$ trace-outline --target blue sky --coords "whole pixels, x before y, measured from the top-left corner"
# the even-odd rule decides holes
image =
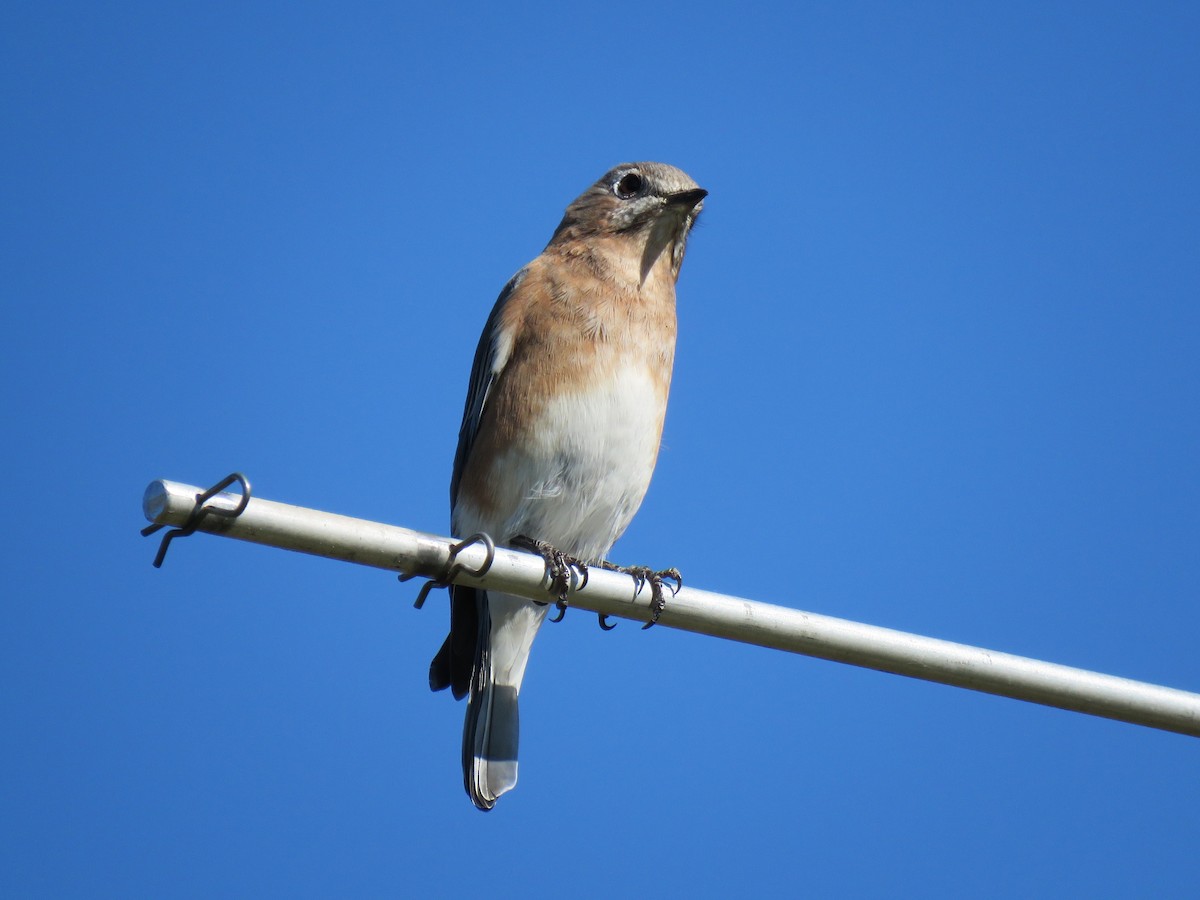
[[[414,590],[383,573],[198,535],[176,545],[161,572],[139,530],[141,490],[155,477],[206,485],[239,468],[267,498],[438,532],[447,529],[447,485],[473,347],[500,286],[544,245],[566,204],[614,163],[648,158],[679,165],[711,192],[679,283],[680,342],[663,452],[643,510],[613,553],[617,561],[679,566],[691,585],[1187,689],[1200,690],[1200,60],[1196,6],[1167,3],[636,5],[144,4],[7,4],[0,16],[0,273],[7,480],[5,625],[0,637],[0,888],[7,896],[767,895],[1186,896],[1196,887],[1200,744],[1188,738],[668,630],[602,632],[581,612],[540,635],[523,692],[521,785],[485,817],[462,794],[458,759],[462,706],[426,690],[426,668],[447,624],[441,596],[413,611]]]

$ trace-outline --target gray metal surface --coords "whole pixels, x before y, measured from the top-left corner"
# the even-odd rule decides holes
[[[1052,706],[1200,737],[1200,694],[1160,686],[702,590],[684,586],[669,602],[659,621],[661,625]],[[204,517],[196,530],[384,569],[432,577],[444,572],[452,557],[454,539],[252,497],[238,518]],[[465,546],[456,559],[465,571],[453,579],[457,582],[493,588],[541,600],[547,599],[544,565],[538,556],[497,547],[491,568],[478,578],[470,574],[483,566],[489,553],[482,543]],[[636,594],[632,577],[592,567],[586,587],[571,594],[571,606],[642,621],[649,619],[650,590]],[[152,523],[179,526],[186,522],[203,488],[167,481],[154,481],[146,488],[143,512]],[[209,503],[231,510],[238,506],[239,495],[219,494]]]

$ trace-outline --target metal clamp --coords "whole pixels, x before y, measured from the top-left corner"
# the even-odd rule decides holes
[[[205,516],[210,514],[230,519],[236,518],[244,512],[251,497],[251,489],[249,481],[242,473],[234,472],[210,488],[197,494],[195,504],[182,526],[166,533],[163,537],[153,564],[155,568],[160,568],[165,559],[170,542],[177,537],[185,537],[194,533]],[[229,509],[206,505],[213,497],[235,482],[240,484],[242,493],[240,501],[235,508]],[[143,536],[148,536],[166,525],[160,523],[148,526],[140,531]]]
[[[435,578],[428,579],[421,589],[414,603],[416,609],[422,608],[431,589],[448,587],[455,576],[465,573],[475,577],[481,577],[489,571],[494,562],[496,549],[494,541],[487,533],[479,532],[449,547],[449,557],[445,569]],[[467,570],[457,559],[459,552],[473,544],[482,544],[485,549],[485,560],[476,570]],[[402,582],[418,576],[410,574],[401,574],[397,579]]]

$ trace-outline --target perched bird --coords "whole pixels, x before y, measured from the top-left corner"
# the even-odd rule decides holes
[[[676,339],[675,287],[689,234],[707,193],[677,167],[649,162],[617,165],[570,204],[544,251],[508,281],[491,312],[476,351],[451,480],[452,532],[458,537],[484,531],[499,542],[541,548],[549,561],[556,551],[584,564],[601,563],[642,502],[656,461],[664,421]],[[478,809],[489,810],[517,781],[518,697],[531,646],[548,608],[525,598],[452,585],[450,633],[430,666],[430,686],[435,691],[450,687],[456,699],[469,696],[462,743],[465,788]]]

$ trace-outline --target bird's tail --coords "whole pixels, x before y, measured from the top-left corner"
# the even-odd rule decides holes
[[[463,763],[465,787],[474,804],[481,810],[490,810],[498,797],[516,785],[519,732],[518,697],[532,643],[547,611],[547,606],[539,606],[526,599],[507,595],[480,592],[479,637],[471,680],[463,737]]]

